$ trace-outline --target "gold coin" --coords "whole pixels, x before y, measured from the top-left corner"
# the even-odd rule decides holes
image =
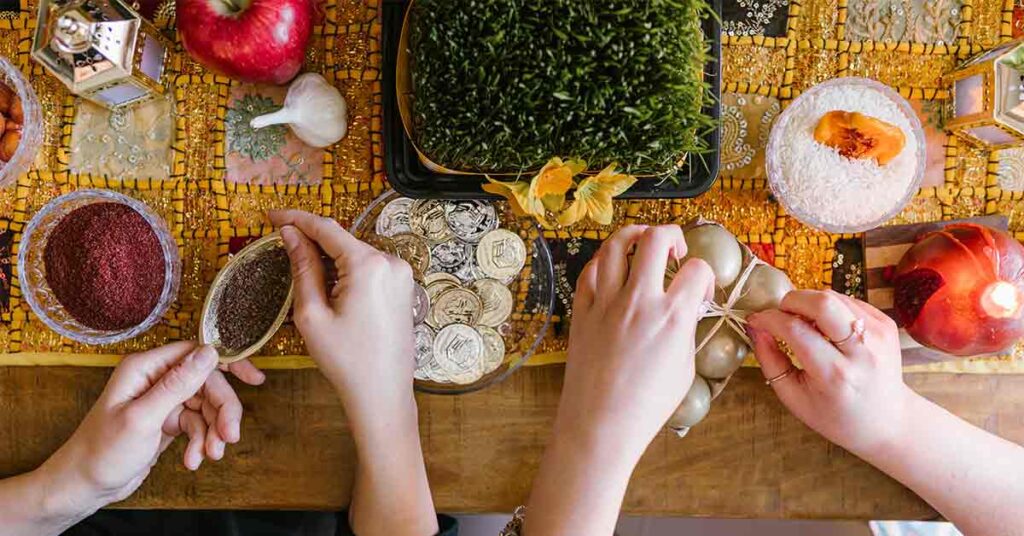
[[[418,200],[411,206],[410,227],[413,233],[433,243],[439,243],[451,239],[454,235],[447,222],[444,202],[436,200]]]
[[[388,255],[397,256],[397,249],[394,242],[391,238],[376,234],[370,234],[365,238],[364,242],[378,250]]]
[[[427,270],[430,260],[430,252],[429,247],[423,239],[411,233],[401,233],[390,237],[395,246],[396,255],[409,263],[415,274],[421,276]]]
[[[440,327],[434,317],[434,310],[438,301],[439,296],[444,292],[451,289],[461,287],[460,283],[457,279],[453,281],[446,279],[437,279],[425,285],[425,289],[428,297],[428,301],[431,305],[424,321],[432,327],[436,328]]]
[[[461,285],[461,282],[459,278],[452,274],[441,272],[435,272],[424,276],[423,280],[424,286],[428,286],[438,281],[448,281],[457,285]]]
[[[483,374],[488,374],[499,368],[504,361],[505,357],[506,347],[502,335],[494,329],[483,325],[475,327],[483,339],[484,349],[482,361]]]
[[[483,309],[482,301],[475,293],[467,289],[459,287],[449,289],[440,293],[431,309],[431,316],[438,327],[443,327],[455,323],[474,325],[478,323]]]
[[[514,301],[512,293],[504,284],[497,280],[488,278],[475,281],[472,286],[483,304],[483,310],[478,324],[491,327],[498,327],[508,319],[512,312]]]
[[[477,263],[480,270],[485,274],[504,283],[509,283],[515,279],[525,265],[526,257],[526,248],[524,242],[516,233],[503,229],[497,229],[486,234],[481,240],[477,249]]]

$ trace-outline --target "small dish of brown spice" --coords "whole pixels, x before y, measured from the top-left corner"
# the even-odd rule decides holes
[[[205,301],[200,321],[200,343],[216,346],[224,364],[247,358],[260,350],[282,325],[290,308],[292,299],[292,281],[289,260],[279,234],[275,232],[248,245],[231,258],[214,280]]]

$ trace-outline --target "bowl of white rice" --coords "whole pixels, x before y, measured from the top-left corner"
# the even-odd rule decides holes
[[[908,102],[889,87],[870,79],[848,77],[827,81],[803,93],[791,103],[779,117],[772,129],[766,151],[766,165],[770,188],[786,212],[808,225],[832,233],[859,233],[879,226],[899,214],[917,192],[924,176],[926,143],[920,120]],[[898,127],[904,133],[905,143],[899,153],[883,166],[875,159],[855,159],[841,155],[839,150],[815,140],[815,129],[822,117],[833,111],[856,112]]]

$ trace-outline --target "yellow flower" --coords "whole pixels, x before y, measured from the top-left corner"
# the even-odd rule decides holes
[[[563,162],[561,158],[554,157],[547,163],[531,181],[530,194],[531,199],[539,199],[544,208],[552,212],[559,212],[564,205],[566,193],[574,185],[573,177],[586,169],[586,163],[580,160],[571,160]]]
[[[494,180],[488,176],[487,179],[490,183],[482,185],[482,189],[486,192],[501,196],[508,200],[515,215],[520,217],[529,216],[543,216],[543,213],[538,215],[527,211],[527,207],[531,206],[529,199],[530,184],[524,181],[503,182]]]
[[[570,226],[588,217],[598,224],[606,225],[611,223],[613,216],[613,206],[612,199],[628,190],[636,181],[635,177],[614,171],[617,164],[613,163],[594,176],[586,178],[578,185],[573,203],[558,217],[558,223],[564,226]]]
[[[586,163],[580,160],[571,160],[563,162],[561,158],[554,157],[528,183],[524,181],[502,182],[487,177],[489,184],[483,185],[484,191],[504,197],[510,201],[514,212],[518,215],[529,215],[544,220],[547,211],[558,213],[564,205],[566,193],[573,187],[573,177],[586,169]]]

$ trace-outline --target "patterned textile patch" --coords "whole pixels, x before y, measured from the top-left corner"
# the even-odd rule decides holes
[[[774,244],[770,243],[752,243],[747,245],[756,256],[769,265],[775,265],[775,251]]]
[[[555,302],[554,315],[563,318],[571,317],[573,296],[577,280],[584,267],[601,246],[601,240],[574,237],[566,239],[549,240],[554,265],[555,281]],[[527,303],[525,309],[529,311],[543,309],[544,304],[536,303]],[[529,297],[538,297],[544,294],[536,289],[531,289]],[[538,271],[541,267],[535,264],[534,269]]]
[[[789,0],[736,0],[724,2],[723,7],[723,16],[722,31],[728,35],[747,36],[757,35],[778,36],[785,35],[787,19]]]
[[[722,125],[721,160],[722,172],[724,176],[743,179],[765,177],[764,162],[764,152],[772,124],[781,111],[781,104],[778,99],[772,97],[727,93],[722,96]]]
[[[999,162],[998,179],[1000,187],[1004,190],[1012,192],[1017,192],[1024,191],[1024,148],[1015,148],[999,151]]]
[[[865,297],[865,286],[863,245],[861,239],[839,239],[835,245],[836,253],[832,263],[832,289],[837,292],[861,299]]]
[[[849,0],[847,35],[849,39],[856,41],[873,41],[896,42],[905,41],[936,44],[952,44],[957,39],[963,1],[959,0]]]
[[[173,96],[169,92],[166,96],[132,107],[113,112],[83,99],[76,99],[77,112],[71,143],[70,170],[74,173],[103,175],[119,179],[139,179],[148,178],[162,180],[169,176],[171,167],[174,115]]]
[[[323,171],[323,150],[307,146],[291,133],[286,125],[272,125],[258,130],[250,126],[252,118],[279,110],[287,90],[283,87],[244,85],[238,85],[231,88],[224,120],[225,130],[226,179],[230,182],[262,185],[279,184],[320,184]]]

